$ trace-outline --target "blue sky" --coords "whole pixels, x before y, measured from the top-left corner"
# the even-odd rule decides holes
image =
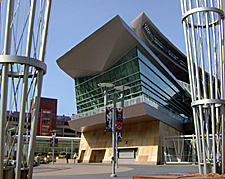
[[[185,54],[185,44],[181,19],[182,15],[181,16],[180,0],[53,0],[52,3],[51,16],[48,37],[46,57],[47,73],[44,77],[42,92],[42,97],[58,98],[58,115],[70,115],[76,113],[75,98],[74,80],[62,71],[57,65],[56,60],[70,49],[76,45],[118,14],[128,25],[134,19],[143,12],[147,15],[152,22],[156,25],[161,32]]]

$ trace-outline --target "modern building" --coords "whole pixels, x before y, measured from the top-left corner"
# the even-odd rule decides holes
[[[123,111],[123,123],[122,142],[118,143],[119,158],[120,162],[124,162],[128,160],[130,163],[155,164],[162,162],[163,158],[163,150],[162,141],[165,136],[172,136],[184,134],[193,134],[193,128],[192,110],[190,106],[190,98],[187,67],[186,56],[169,41],[150,20],[143,12],[142,14],[132,21],[130,27],[117,15],[112,19],[92,34],[70,50],[57,60],[59,67],[72,78],[75,80],[75,89],[76,97],[77,115],[73,115],[72,119],[69,123],[71,129],[82,132],[79,150],[80,162],[97,162],[110,163],[112,154],[112,136],[111,132],[105,132],[106,120],[103,91],[108,90],[109,97],[120,97],[120,93],[114,88],[102,88],[97,85],[100,83],[112,83],[116,86],[130,86],[129,90],[124,91],[125,99]],[[116,106],[121,107],[119,102]],[[108,106],[112,106],[111,102]]]

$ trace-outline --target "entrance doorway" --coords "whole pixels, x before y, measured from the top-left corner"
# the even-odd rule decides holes
[[[104,157],[105,154],[105,150],[92,150],[90,161],[90,163],[102,163],[102,161]]]
[[[80,155],[79,160],[78,162],[81,163],[83,162],[84,154],[85,154],[85,150],[82,150]]]

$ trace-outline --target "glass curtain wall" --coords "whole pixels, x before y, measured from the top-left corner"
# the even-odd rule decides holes
[[[137,52],[137,47],[134,47],[108,70],[105,72],[98,75],[92,76],[88,76],[75,79],[75,87],[76,97],[77,109],[77,113],[80,113],[95,109],[104,106],[103,91],[98,85],[100,83],[106,83],[106,82],[115,84],[115,86],[119,86],[123,85],[130,86],[132,89],[125,91],[126,100],[138,96],[142,95],[141,89],[141,85],[139,68]],[[109,97],[116,97],[114,96],[120,97],[116,90],[112,88],[108,89]]]
[[[137,45],[113,65],[110,69],[105,72],[98,75],[78,78],[75,79],[75,86],[77,109],[78,114],[85,112],[104,106],[103,91],[99,86],[98,88],[98,83],[106,83],[106,82],[115,84],[115,86],[125,85],[131,87],[130,90],[125,91],[125,100],[141,96],[149,97],[148,98],[156,103],[160,106],[169,110],[175,114],[180,116],[185,120],[190,120],[192,116],[191,108],[184,103],[181,92],[179,90],[163,73],[154,63],[154,60],[151,59],[146,55],[143,52]],[[112,88],[108,90],[110,97],[119,96],[119,94]]]
[[[50,141],[48,140],[37,140],[35,146],[35,152],[36,154],[39,153],[47,154],[48,152],[52,152],[52,147],[50,145]],[[54,147],[55,154],[58,156],[60,152],[64,151],[68,151],[66,152],[71,153],[71,141],[59,141],[58,143],[58,147]],[[79,147],[79,142],[73,141],[73,152],[78,151]]]
[[[140,75],[142,90],[142,94],[144,95],[159,105],[182,117],[185,121],[189,121],[192,120],[192,111],[190,107],[191,106],[189,106],[183,102],[183,95],[181,91],[170,81],[156,65],[154,65],[153,61],[148,58],[143,52],[140,48],[137,49],[139,60]]]

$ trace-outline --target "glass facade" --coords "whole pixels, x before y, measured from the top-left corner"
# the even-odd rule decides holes
[[[78,151],[79,147],[79,142],[75,141],[71,142],[72,141],[59,141],[57,147],[54,147],[54,149],[56,156],[58,156],[60,152],[64,151],[68,151],[66,152],[71,153],[71,145],[73,148],[73,152]],[[41,153],[45,154],[43,153],[47,154],[48,152],[52,152],[52,147],[50,145],[50,141],[48,140],[36,140],[35,148],[35,152],[36,154],[41,152]]]
[[[100,74],[93,76],[88,76],[75,79],[75,86],[77,109],[78,114],[90,111],[104,106],[103,90],[97,85],[100,83],[112,83],[116,86],[127,86],[131,87],[130,89],[125,91],[125,100],[129,100],[141,96],[147,97],[148,99],[152,101],[159,106],[167,110],[176,115],[181,117],[181,122],[190,121],[192,117],[192,112],[190,107],[186,105],[183,101],[183,97],[177,86],[171,82],[163,72],[154,64],[154,60],[150,58],[137,46],[135,46],[112,66],[109,70]],[[108,93],[110,97],[121,97],[116,90],[112,88],[108,88]]]

